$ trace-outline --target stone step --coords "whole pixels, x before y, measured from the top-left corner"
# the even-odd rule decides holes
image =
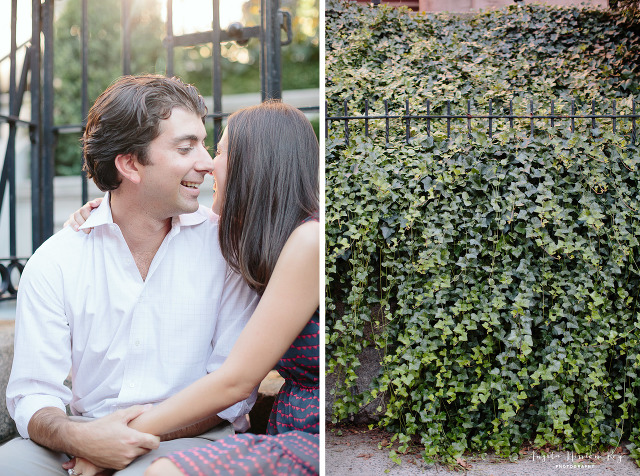
[[[11,369],[13,358],[14,330],[15,326],[13,321],[0,321],[0,401],[3,403],[0,403],[0,443],[16,435],[16,427],[7,410],[5,402],[6,388]]]

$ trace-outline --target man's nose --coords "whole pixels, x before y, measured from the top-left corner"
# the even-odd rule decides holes
[[[209,151],[203,146],[201,146],[199,155],[195,165],[196,170],[206,173],[210,173],[213,169],[213,159],[209,153]]]

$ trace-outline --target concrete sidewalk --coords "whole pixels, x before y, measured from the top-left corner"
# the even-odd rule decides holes
[[[484,460],[479,457],[465,457],[456,468],[451,469],[441,465],[426,465],[419,454],[402,455],[402,464],[398,465],[390,459],[386,448],[379,449],[379,444],[389,444],[390,435],[380,430],[365,430],[359,427],[338,429],[327,425],[325,450],[325,476],[371,476],[375,475],[406,476],[412,475],[429,476],[441,476],[459,474],[471,476],[570,476],[584,475],[603,476],[640,476],[640,468],[625,454],[600,455],[590,460],[568,452],[560,451],[551,453],[544,458],[538,453],[522,454],[518,462],[510,462],[494,457],[488,457]]]

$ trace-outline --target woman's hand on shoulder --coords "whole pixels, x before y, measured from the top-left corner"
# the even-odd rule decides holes
[[[69,226],[76,231],[79,231],[79,227],[86,222],[90,215],[91,211],[99,206],[104,198],[97,198],[88,202],[79,209],[71,214],[63,226]],[[86,229],[82,231],[87,234],[91,232],[92,228]]]

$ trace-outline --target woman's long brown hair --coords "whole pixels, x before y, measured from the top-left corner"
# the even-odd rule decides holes
[[[230,116],[227,125],[227,146],[228,168],[224,202],[221,210],[220,227],[220,244],[223,256],[233,269],[241,274],[250,287],[262,295],[265,290],[283,246],[293,231],[305,218],[318,212],[319,200],[319,145],[313,129],[305,115],[294,107],[275,101],[269,101],[259,105],[240,110]]]

